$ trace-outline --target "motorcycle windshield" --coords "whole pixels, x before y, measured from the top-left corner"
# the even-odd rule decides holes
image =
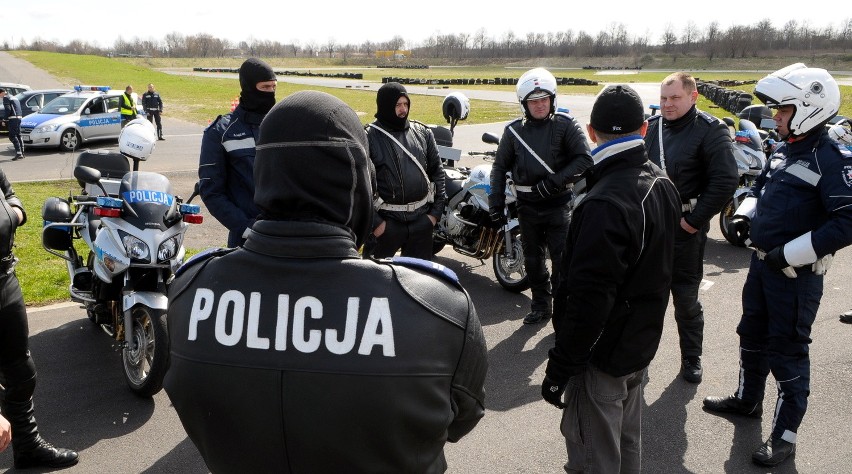
[[[167,227],[164,221],[164,216],[175,200],[170,182],[165,176],[157,173],[140,171],[133,171],[124,175],[120,187],[120,194],[124,202],[125,210],[122,217],[128,223],[140,229],[154,229],[165,230]]]

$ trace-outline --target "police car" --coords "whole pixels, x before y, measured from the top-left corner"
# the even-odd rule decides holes
[[[37,113],[23,117],[21,124],[21,137],[26,147],[58,147],[64,151],[73,151],[83,144],[94,140],[117,139],[121,131],[120,101],[123,91],[113,91],[107,86],[75,86],[74,91],[60,96],[53,100]],[[145,115],[137,99],[137,111],[140,116]]]

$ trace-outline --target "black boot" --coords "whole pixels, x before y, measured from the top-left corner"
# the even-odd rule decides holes
[[[56,448],[40,436],[34,414],[34,407],[32,399],[25,402],[18,402],[6,401],[4,414],[12,426],[12,436],[14,467],[20,469],[43,467],[58,468],[72,466],[78,462],[78,453],[72,450],[61,448]]]

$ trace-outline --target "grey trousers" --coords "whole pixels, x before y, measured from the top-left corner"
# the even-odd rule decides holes
[[[565,401],[566,405],[561,422],[561,431],[566,440],[568,461],[563,468],[569,473],[639,473],[641,469],[641,419],[643,400],[643,381],[647,368],[621,377],[613,377],[590,365],[583,375],[571,378],[566,390]]]

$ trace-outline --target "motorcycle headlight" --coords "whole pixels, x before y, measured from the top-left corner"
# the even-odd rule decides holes
[[[180,245],[179,236],[175,236],[170,238],[163,242],[159,247],[157,257],[159,263],[165,262],[169,260],[175,256],[178,250]]]
[[[127,234],[122,237],[122,242],[129,257],[134,260],[149,261],[150,259],[148,246],[141,240],[131,235]]]

